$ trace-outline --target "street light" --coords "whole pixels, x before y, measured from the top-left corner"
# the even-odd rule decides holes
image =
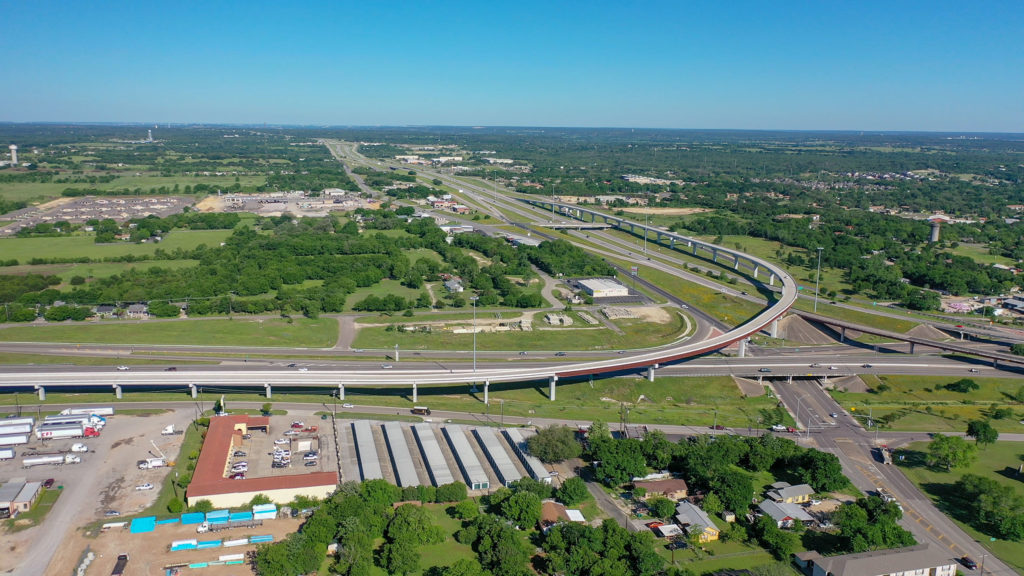
[[[802,400],[810,394],[804,394],[798,398],[798,404],[797,409],[795,415],[795,422],[799,428],[800,426],[799,416]],[[806,437],[810,438],[809,437],[809,427],[807,429]],[[799,430],[798,428],[797,435],[799,435]]]
[[[817,247],[818,258],[817,259],[817,269],[815,289],[814,307],[813,310],[816,314],[817,308],[818,296],[820,279],[820,275],[821,255],[824,247]]]
[[[477,369],[476,366],[476,338],[477,334],[476,317],[476,304],[479,298],[474,295],[469,298],[472,303],[473,309],[473,372],[475,373]]]

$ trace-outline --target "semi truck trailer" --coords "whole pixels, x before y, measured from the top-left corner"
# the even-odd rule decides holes
[[[64,416],[73,415],[87,415],[108,416],[112,415],[116,412],[113,407],[85,407],[81,408],[74,408],[66,409],[60,412],[60,415]]]
[[[15,451],[11,448],[0,448],[0,461],[12,459],[16,456]]]
[[[89,437],[98,437],[99,433],[95,428],[79,424],[71,424],[67,425],[51,425],[39,427],[36,431],[36,435],[38,439],[59,439]]]
[[[10,417],[8,418],[0,419],[0,425],[5,426],[23,424],[35,425],[35,417]]]
[[[91,415],[71,415],[69,416],[48,416],[44,418],[43,425],[52,424],[72,424],[77,423],[97,427],[101,427],[105,425],[106,419],[101,416]]]
[[[37,456],[23,459],[22,464],[26,468],[43,465],[54,465],[73,464],[80,463],[81,459],[77,456],[72,454],[66,454],[64,455],[53,455]]]
[[[23,445],[29,442],[29,434],[21,434],[19,435],[10,435],[0,436],[0,446],[10,446]]]
[[[0,435],[23,434],[28,434],[32,432],[33,425],[27,423],[10,425],[0,420]]]

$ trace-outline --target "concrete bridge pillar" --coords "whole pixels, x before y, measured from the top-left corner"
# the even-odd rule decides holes
[[[748,340],[744,338],[739,341],[738,357],[743,358],[746,356],[747,341]]]
[[[691,243],[690,245],[692,248],[692,254],[695,255],[697,254],[698,249],[698,245],[695,243]]]
[[[771,273],[769,279],[769,285],[774,287],[776,276],[774,273]]]
[[[268,399],[272,398],[272,387],[269,383],[265,383],[264,385],[265,389],[265,397]]]
[[[915,352],[915,343],[912,342],[910,343],[909,354],[914,354]]]
[[[675,244],[676,240],[674,237],[670,237],[670,249],[675,249]]]
[[[418,402],[418,393],[417,386],[416,382],[412,382],[412,400],[414,403]]]
[[[345,398],[345,388],[343,383],[339,383],[338,386],[339,391],[338,392],[338,399],[340,400],[344,400]]]
[[[712,251],[713,257],[713,262],[717,263],[718,261],[718,251],[717,249],[713,249]]]
[[[38,395],[40,401],[45,401],[46,397],[45,389],[44,387],[39,385],[35,385],[34,387],[37,391]]]
[[[553,402],[556,398],[556,383],[558,379],[557,375],[552,375],[549,379],[549,400]]]
[[[739,256],[734,256],[734,270],[739,270],[740,266],[740,261]]]
[[[845,342],[846,332],[846,328],[841,326],[840,331],[840,341],[841,343]]]
[[[115,395],[116,399],[123,399],[122,388],[120,385],[115,384],[113,385],[112,385]]]
[[[489,405],[489,381],[485,381],[484,384],[484,403],[485,405]]]
[[[655,365],[649,366],[647,372],[647,378],[649,382],[654,382],[655,378],[655,369],[659,367],[656,363]]]
[[[793,376],[789,374],[787,382],[790,385],[792,385],[793,380]]]
[[[755,264],[753,266],[753,276],[755,280],[758,278],[759,270],[759,265]]]
[[[196,399],[197,397],[197,388],[195,384],[189,383],[189,388],[192,399]]]
[[[770,327],[770,336],[773,338],[778,338],[778,323],[779,323],[778,319],[777,319],[772,322],[772,323]]]
[[[993,359],[992,362],[992,367],[994,368],[999,368],[998,359]]]

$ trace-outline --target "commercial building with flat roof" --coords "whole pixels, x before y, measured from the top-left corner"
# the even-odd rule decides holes
[[[334,472],[325,472],[232,480],[227,475],[231,455],[236,445],[241,446],[243,434],[247,433],[248,428],[263,428],[269,430],[270,418],[244,415],[226,415],[212,418],[190,483],[186,492],[186,502],[193,503],[202,499],[209,500],[215,508],[237,507],[249,503],[256,494],[264,494],[277,504],[289,503],[297,496],[324,498],[330,495],[336,489],[338,477]]]
[[[825,557],[816,551],[806,551],[794,555],[794,563],[808,576],[954,576],[957,572],[957,565],[948,552],[934,548],[927,543],[914,546],[896,549],[876,550],[852,554]]]
[[[402,487],[419,486],[420,482],[412,456],[404,432],[404,425],[394,420],[383,425],[385,440],[390,452],[390,457],[397,484]]]
[[[628,288],[622,284],[612,279],[604,278],[580,279],[579,284],[586,293],[595,298],[616,297],[628,296],[629,292]]]
[[[467,486],[472,490],[487,490],[490,485],[488,476],[475,454],[462,427],[458,425],[449,424],[444,427],[443,431],[446,438],[465,479]]]

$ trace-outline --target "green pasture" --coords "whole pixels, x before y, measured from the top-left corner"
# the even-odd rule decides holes
[[[590,326],[578,321],[569,327],[547,327],[539,315],[534,318],[532,331],[481,332],[476,335],[477,350],[499,351],[548,350],[608,350],[642,348],[671,342],[682,336],[686,324],[680,314],[673,314],[669,322],[661,324],[636,320],[620,320],[615,323],[622,330],[621,334],[614,332],[603,325]],[[387,331],[384,327],[361,327],[352,346],[362,348],[389,348],[397,344],[404,350],[472,350],[473,333],[457,334],[440,326],[431,326],[431,332]],[[417,320],[414,316],[404,323],[409,326],[417,326]],[[425,322],[434,319],[425,315],[418,321]],[[459,325],[467,328],[471,326],[471,317],[468,322]]]
[[[0,341],[13,342],[51,342],[111,344],[225,346],[250,346],[324,348],[334,346],[338,336],[338,323],[333,317],[314,320],[299,318],[288,320],[281,318],[258,319],[241,317],[227,319],[220,318],[168,320],[126,321],[49,325],[15,326],[0,330]]]
[[[925,463],[928,443],[921,442],[912,444],[900,452],[905,453],[905,460],[895,460],[905,475],[929,497],[937,508],[945,513],[972,538],[1019,572],[1024,573],[1024,547],[1021,543],[994,539],[968,525],[955,507],[957,499],[951,492],[953,484],[965,474],[970,473],[986,477],[1013,488],[1024,497],[1024,478],[1015,472],[1024,460],[1024,443],[999,441],[978,451],[976,460],[968,467],[949,471],[928,467]]]
[[[232,234],[232,230],[175,230],[166,234],[161,243],[144,243],[140,244],[119,241],[108,244],[94,244],[92,236],[47,237],[31,238],[0,238],[0,252],[6,259],[13,258],[24,264],[33,258],[77,258],[86,257],[97,259],[129,255],[140,256],[148,256],[154,254],[158,248],[170,253],[176,249],[191,250],[202,244],[215,248]]]
[[[896,413],[897,417],[887,427],[893,430],[941,432],[965,432],[969,420],[989,418],[993,406],[1012,409],[1014,417],[990,421],[999,432],[1024,432],[1024,426],[1019,422],[1024,416],[1024,406],[1013,399],[1024,383],[1020,378],[996,378],[986,377],[970,378],[981,388],[965,394],[944,389],[943,385],[974,375],[966,374],[962,377],[947,376],[885,375],[881,376],[865,375],[861,377],[873,392],[855,393],[834,390],[830,393],[850,414],[866,419],[869,413],[876,418]]]
[[[235,176],[197,176],[177,175],[173,176],[145,175],[137,176],[133,175],[120,176],[111,182],[94,184],[84,183],[44,183],[22,182],[0,184],[0,197],[14,201],[44,201],[59,197],[66,188],[94,188],[100,190],[116,190],[127,189],[131,191],[139,187],[147,194],[151,187],[158,189],[163,186],[170,190],[177,184],[179,188],[179,194],[183,194],[184,186],[189,185],[194,186],[198,184],[228,187],[235,183]],[[239,184],[243,186],[263,185],[267,179],[263,176],[239,176]]]

